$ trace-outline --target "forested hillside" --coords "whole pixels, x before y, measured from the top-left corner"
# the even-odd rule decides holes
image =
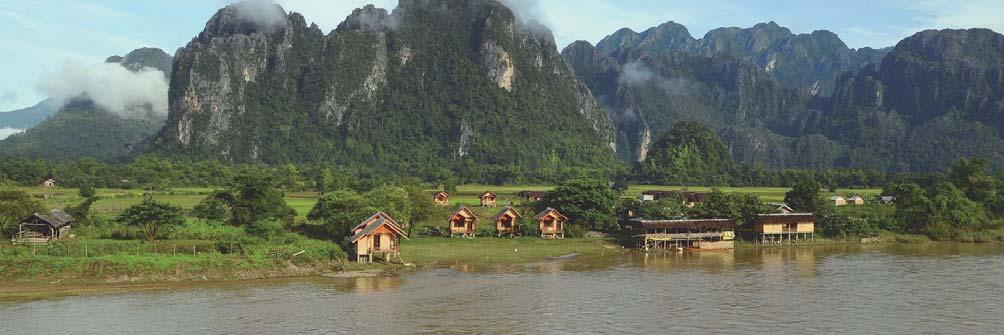
[[[457,173],[476,179],[550,178],[575,168],[615,168],[613,125],[585,86],[579,83],[559,53],[549,30],[536,24],[520,22],[508,8],[495,1],[429,1],[403,0],[392,14],[371,6],[357,10],[328,35],[296,13],[287,14],[276,5],[271,20],[258,20],[243,13],[250,3],[235,4],[221,10],[208,22],[205,30],[177,53],[171,83],[169,120],[153,145],[156,152],[196,159],[217,159],[229,162],[287,163],[328,162],[376,172],[382,171],[436,178]]]
[[[581,41],[569,45],[562,53],[617,125],[621,159],[639,162],[647,157],[653,139],[680,121],[698,121],[714,128],[738,163],[767,168],[863,168],[900,172],[924,172],[941,170],[961,157],[986,156],[995,168],[1004,167],[1004,154],[1001,137],[1004,102],[1001,96],[1004,65],[1002,35],[985,29],[925,31],[906,39],[890,50],[848,49],[834,34],[822,31],[797,36],[771,22],[748,29],[728,28],[714,30],[699,40],[692,38],[684,27],[671,22],[641,33],[621,29],[595,46]]]

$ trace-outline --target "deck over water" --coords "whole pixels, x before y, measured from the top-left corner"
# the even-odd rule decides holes
[[[824,333],[884,334],[888,333],[961,334],[1000,333],[1004,326],[1001,310],[1004,301],[1004,247],[948,244],[931,246],[866,246],[775,248],[721,252],[651,253],[588,258],[501,268],[483,268],[461,265],[396,277],[255,282],[198,287],[177,290],[77,297],[26,303],[0,304],[0,334],[115,334],[122,333],[179,334],[229,333],[254,334],[362,334],[577,334],[581,333],[652,334],[677,333],[791,334]]]

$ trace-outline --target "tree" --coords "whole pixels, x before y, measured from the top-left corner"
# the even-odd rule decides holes
[[[443,191],[449,194],[454,195],[457,193],[457,185],[458,183],[456,178],[454,177],[448,177],[443,183]]]
[[[770,212],[770,208],[763,203],[757,196],[751,194],[741,193],[725,193],[715,189],[707,195],[704,201],[700,204],[692,208],[688,211],[688,215],[693,218],[710,219],[731,219],[736,221],[739,227],[745,227],[749,228],[758,215]]]
[[[948,177],[949,181],[963,191],[967,197],[977,202],[986,203],[994,196],[995,180],[991,177],[984,174],[986,167],[989,162],[984,158],[978,158],[968,159],[962,158],[956,164],[951,167]]]
[[[130,207],[117,217],[117,221],[129,226],[141,228],[147,240],[151,242],[156,240],[158,234],[164,229],[183,225],[185,221],[181,208],[176,206],[154,200],[151,195],[145,195],[143,201],[139,204]]]
[[[260,173],[248,172],[234,179],[235,195],[230,205],[231,211],[231,222],[235,225],[249,226],[264,220],[289,221],[296,217],[296,212],[285,201],[283,193],[272,186],[271,178]]]
[[[9,236],[13,233],[10,229],[13,224],[34,213],[43,211],[43,207],[42,203],[35,200],[31,195],[24,191],[4,188],[0,188],[0,235],[5,234]]]
[[[88,224],[90,221],[89,211],[90,212],[91,205],[99,199],[96,197],[89,197],[80,203],[74,206],[67,208],[66,213],[73,217],[76,224]]]
[[[357,193],[351,190],[340,189],[329,192],[320,198],[307,216],[309,220],[322,222],[334,240],[341,241],[349,237],[350,229],[358,224],[364,219],[377,211],[377,208],[370,205],[366,199]]]
[[[796,182],[791,191],[787,192],[785,196],[785,201],[789,206],[798,211],[811,212],[815,212],[817,208],[819,200],[819,195],[822,185],[812,177],[804,177]]]
[[[617,221],[616,212],[619,196],[604,180],[588,178],[575,178],[559,184],[555,190],[548,193],[544,200],[545,205],[555,208],[570,218],[573,223],[579,224],[590,229],[615,229]]]
[[[212,195],[205,198],[192,208],[192,215],[199,219],[222,222],[228,220],[230,217],[230,210],[226,198],[219,195]]]
[[[94,197],[96,193],[94,188],[92,184],[90,183],[84,183],[79,186],[79,190],[78,192],[80,196],[81,197],[86,198],[90,198]]]

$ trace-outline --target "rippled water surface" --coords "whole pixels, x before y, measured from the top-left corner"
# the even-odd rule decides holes
[[[356,334],[551,334],[616,333],[620,334],[705,333],[775,334],[838,333],[998,334],[1004,332],[1004,247],[950,244],[933,246],[865,246],[796,248],[640,255],[630,254],[500,268],[479,268],[461,265],[396,277],[250,282],[175,290],[78,297],[13,304],[0,304],[0,334],[203,334],[208,333],[263,334],[337,333]]]

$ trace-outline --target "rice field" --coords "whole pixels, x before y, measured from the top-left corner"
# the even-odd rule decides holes
[[[450,207],[454,208],[460,205],[475,206],[479,205],[479,195],[487,191],[495,192],[498,196],[497,202],[500,207],[511,204],[520,204],[522,200],[517,193],[524,191],[549,191],[555,188],[551,185],[511,185],[505,186],[483,185],[460,185],[450,199]],[[149,192],[141,189],[97,189],[96,193],[101,198],[92,207],[92,212],[101,215],[116,215],[131,206],[140,202],[144,193]],[[175,188],[168,190],[151,192],[154,198],[189,210],[207,196],[218,192],[219,188]],[[74,188],[58,188],[24,187],[23,189],[53,208],[62,208],[76,204],[83,200],[78,194],[78,190]],[[754,194],[765,201],[774,202],[783,201],[785,193],[790,189],[779,187],[721,187],[716,188],[727,193],[738,192]],[[317,192],[286,192],[287,203],[296,210],[300,218],[304,218],[317,201],[318,196]],[[642,192],[650,190],[709,192],[714,188],[701,186],[676,186],[632,185],[622,197],[637,198]],[[881,189],[841,189],[834,192],[824,192],[825,197],[836,195],[848,196],[857,195],[869,200],[881,193]],[[436,189],[426,189],[431,195]],[[488,214],[489,211],[481,211],[477,214]]]

